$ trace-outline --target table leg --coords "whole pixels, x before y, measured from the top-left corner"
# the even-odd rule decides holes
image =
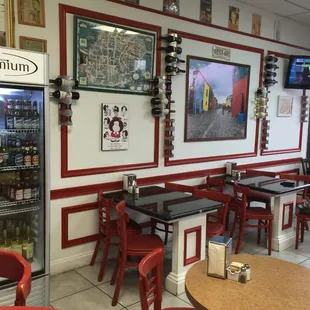
[[[201,213],[201,214],[181,219],[173,224],[173,233],[172,266],[172,270],[167,277],[165,285],[166,290],[175,295],[179,295],[185,292],[185,276],[189,268],[195,263],[201,260],[205,259],[206,247],[206,213]]]
[[[297,192],[291,193],[274,198],[274,211],[273,209],[274,217],[273,225],[272,246],[272,250],[277,251],[282,251],[294,245],[295,243],[295,239],[296,235],[294,230],[293,219],[295,213],[296,203],[296,198]]]

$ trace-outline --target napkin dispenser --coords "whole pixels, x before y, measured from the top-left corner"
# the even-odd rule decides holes
[[[208,276],[210,276],[225,279],[227,274],[227,269],[230,265],[231,261],[232,243],[232,238],[221,236],[215,236],[210,239],[208,246]]]
[[[237,169],[237,163],[233,162],[227,162],[226,165],[226,175],[232,176],[230,175],[232,175],[232,171]]]
[[[137,178],[135,174],[124,174],[123,177],[123,189],[124,191],[128,191],[128,189],[134,185],[138,184],[137,183]]]

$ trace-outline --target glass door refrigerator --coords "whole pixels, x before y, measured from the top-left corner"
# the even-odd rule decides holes
[[[49,139],[48,135],[49,129],[48,117],[49,113],[49,99],[48,56],[44,54],[5,48],[0,48],[0,249],[19,253],[32,265],[32,288],[26,304],[32,306],[49,306],[49,268],[50,264],[49,241],[49,203]],[[15,300],[16,283],[0,277],[0,306],[13,305]]]

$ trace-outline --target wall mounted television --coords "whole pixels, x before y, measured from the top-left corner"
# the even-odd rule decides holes
[[[310,89],[310,56],[301,56],[291,55],[289,60],[289,64],[284,88],[295,89]]]

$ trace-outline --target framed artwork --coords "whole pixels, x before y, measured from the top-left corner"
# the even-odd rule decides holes
[[[246,65],[211,59],[202,58],[193,56],[187,56],[186,97],[185,120],[185,127],[184,142],[227,140],[246,139],[247,127],[248,95],[249,93],[250,73],[250,66]]]
[[[102,21],[75,16],[75,32],[74,36],[75,40],[74,53],[74,76],[79,82],[79,88],[84,90],[112,92],[146,95],[150,85],[147,80],[153,77],[155,57],[155,45],[156,39],[154,33],[128,28],[123,26]]]
[[[278,96],[278,105],[277,116],[280,117],[290,117],[292,116],[293,104],[293,97]]]
[[[45,53],[47,50],[47,41],[42,39],[34,38],[30,37],[20,36],[20,49]]]
[[[45,27],[45,0],[18,0],[18,20],[19,24],[22,24],[35,26],[40,27]]]
[[[235,7],[231,7],[230,5],[229,9],[229,13],[228,28],[234,30],[238,31],[239,29],[239,17],[240,9]]]
[[[201,22],[210,23],[208,24],[212,23],[212,0],[200,0],[200,20]]]
[[[15,47],[15,43],[14,24],[14,8],[13,6],[14,0],[2,0],[0,3],[0,46],[9,47]]]
[[[124,150],[128,149],[129,141],[129,129],[128,131],[129,110],[128,105],[124,104],[105,104],[103,103],[101,108],[102,110],[102,116],[101,133],[102,131],[101,140],[101,147],[102,151]]]
[[[163,11],[169,14],[174,15],[179,15],[180,11],[179,0],[164,0],[163,3]]]
[[[260,15],[256,14],[252,14],[252,34],[258,36],[262,35],[261,34],[261,19],[262,19]]]

